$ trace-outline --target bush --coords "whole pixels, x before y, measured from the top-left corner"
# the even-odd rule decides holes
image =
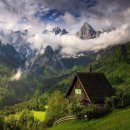
[[[57,91],[55,92],[49,97],[48,102],[48,108],[46,114],[45,120],[44,123],[44,127],[51,127],[55,121],[64,116],[68,115],[68,112],[67,107],[69,102],[68,101],[65,97],[60,91]]]
[[[4,128],[4,121],[2,117],[0,117],[0,130],[3,130]]]
[[[81,119],[85,117],[85,114],[88,118],[89,117],[93,114],[96,109],[96,106],[93,104],[89,104],[86,106],[82,104],[83,103],[78,100],[74,99],[70,99],[70,103],[68,107],[68,110],[70,115],[76,115],[78,119]]]
[[[113,96],[111,97],[106,97],[105,99],[105,103],[109,108],[110,109],[118,107],[118,100],[117,96]]]
[[[123,86],[125,87],[121,87],[117,89],[116,95],[118,99],[118,106],[125,107],[129,105],[130,105],[130,88],[128,85],[127,87]]]
[[[8,130],[35,130],[39,129],[39,123],[36,119],[35,121],[34,118],[33,113],[28,110],[24,110],[20,113],[19,114],[17,119],[16,115],[11,115],[6,118],[4,124],[4,129],[6,130],[10,129]]]
[[[79,118],[82,118],[84,115],[84,107],[79,100],[74,99],[76,98],[71,98],[70,100],[70,104],[68,106],[69,115],[75,115]]]

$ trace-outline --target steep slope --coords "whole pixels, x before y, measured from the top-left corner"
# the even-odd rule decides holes
[[[128,87],[130,83],[130,43],[126,43],[128,44],[116,46],[112,48],[110,48],[106,51],[99,52],[101,53],[101,54],[100,58],[97,60],[87,65],[79,67],[74,67],[74,71],[84,71],[82,72],[88,71],[89,73],[89,67],[92,66],[92,71],[97,72],[101,72],[105,73],[105,74],[112,85],[112,86],[117,88],[118,87]],[[71,75],[58,83],[53,87],[53,91],[57,89],[58,89],[64,92],[68,89],[68,87],[71,83],[73,76]]]
[[[51,46],[47,46],[45,49],[45,50],[44,54],[41,54],[37,55],[32,64],[30,67],[30,69],[31,73],[42,74],[48,74],[46,73],[54,74],[59,71],[63,71],[61,70],[65,69],[65,67],[61,60],[59,58],[56,53],[52,48]]]
[[[129,43],[125,45],[120,45],[115,48],[112,52],[103,57],[93,64],[94,71],[97,71],[104,72],[107,76],[112,85],[115,86],[119,87],[120,86],[124,86],[124,87],[129,85],[130,81],[130,43]]]

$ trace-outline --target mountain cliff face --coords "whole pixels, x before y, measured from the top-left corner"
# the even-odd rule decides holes
[[[16,68],[24,66],[25,61],[21,58],[21,56],[12,45],[8,44],[4,45],[5,44],[0,43],[0,64],[5,64],[14,68]]]
[[[11,31],[5,32],[2,30],[0,30],[0,40],[2,44],[9,44],[10,46],[12,45],[17,52],[17,54],[18,52],[22,60],[26,61],[31,59],[31,58],[35,56],[36,52],[36,50],[32,48],[31,44],[27,41],[28,34],[28,30],[20,31]]]
[[[31,48],[31,45],[28,41],[27,43],[27,39],[25,38],[27,38],[28,30],[24,30],[23,32],[19,31],[12,31],[9,35],[9,40],[10,44],[14,46],[17,51],[21,56],[24,60],[27,60],[31,58],[36,54],[36,50],[35,50]]]
[[[61,71],[61,70],[65,69],[65,67],[61,60],[60,59],[57,55],[57,53],[50,47],[52,46],[47,46],[45,49],[45,50],[44,54],[41,54],[37,55],[33,62],[31,67],[30,68],[31,72],[36,73],[34,72],[41,74],[41,73],[45,73],[45,71],[47,71],[51,73],[52,71],[52,73],[57,71]]]

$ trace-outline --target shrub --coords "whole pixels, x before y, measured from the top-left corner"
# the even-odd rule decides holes
[[[118,107],[118,100],[117,96],[113,96],[111,97],[106,97],[105,99],[105,103],[109,108],[110,109]]]
[[[68,112],[67,107],[69,102],[68,101],[60,91],[57,91],[55,92],[49,97],[48,102],[48,108],[46,114],[45,120],[44,123],[44,127],[51,127],[55,121],[64,116],[68,115]]]
[[[94,112],[96,108],[97,107],[93,104],[89,104],[86,106],[81,103],[83,102],[80,102],[80,101],[73,98],[74,99],[70,99],[70,103],[68,107],[69,114],[74,115],[76,115],[78,119],[84,118],[85,115],[87,115],[87,117],[90,117]]]
[[[70,100],[70,104],[68,106],[69,115],[75,115],[79,118],[83,118],[82,117],[84,114],[84,107],[79,100],[74,99],[76,98],[71,98]]]
[[[122,87],[121,87],[117,89],[116,95],[118,99],[118,105],[122,107],[124,107],[128,105],[130,105],[130,87],[129,86],[125,87],[126,86]]]

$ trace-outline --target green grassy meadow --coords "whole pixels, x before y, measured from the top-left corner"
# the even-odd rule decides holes
[[[43,122],[45,118],[45,113],[47,112],[43,111],[34,111],[33,109],[32,114],[33,112],[34,119],[39,120],[37,121]],[[10,115],[5,117],[5,121],[7,122],[11,120],[11,119],[18,120],[19,120],[20,114],[22,113],[18,113],[14,114],[10,114]]]
[[[47,130],[130,130],[130,108],[126,108],[128,109],[116,110],[109,114],[103,117],[100,117],[100,118],[87,121],[88,120],[79,120],[67,121],[63,123],[57,125]]]
[[[43,120],[44,122],[45,116],[45,112],[43,111],[33,111],[34,118],[42,122]]]

